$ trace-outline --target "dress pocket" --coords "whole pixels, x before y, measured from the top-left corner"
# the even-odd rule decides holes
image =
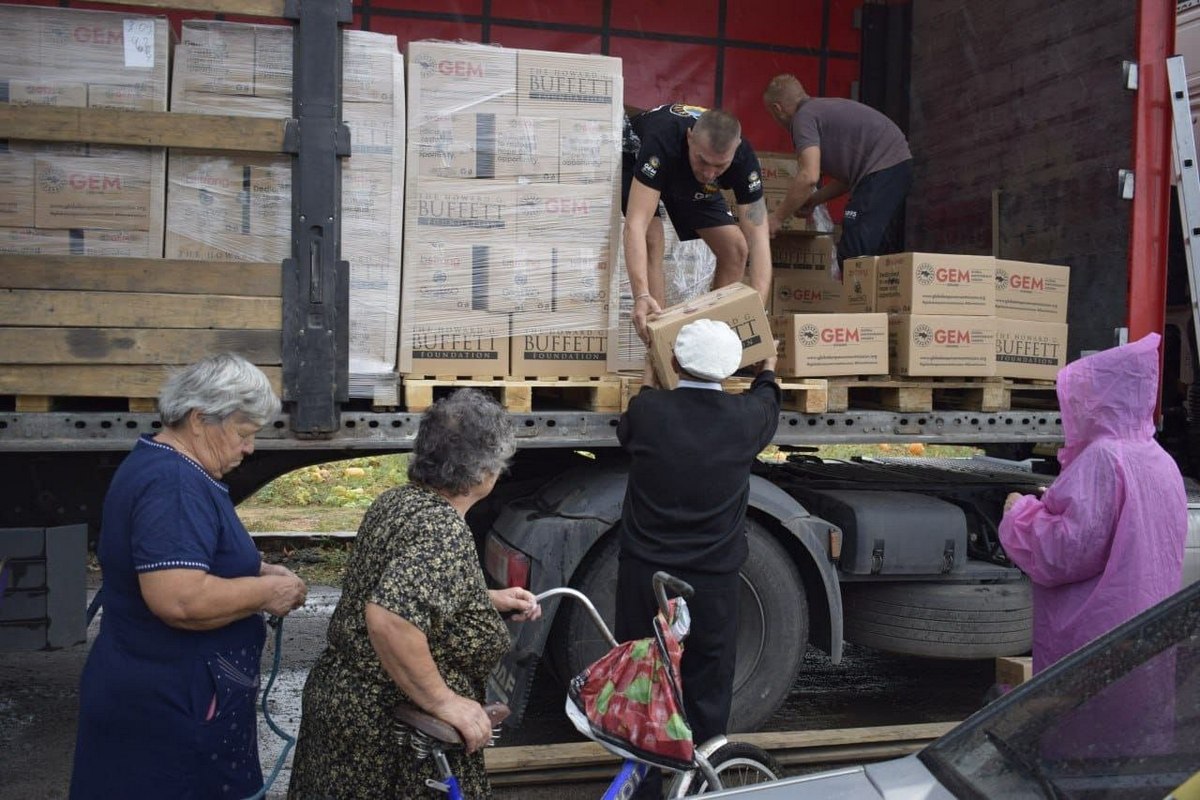
[[[205,658],[206,676],[202,706],[202,723],[213,723],[237,714],[244,713],[247,706],[253,707],[254,699],[259,687],[259,677],[256,664],[230,654],[215,654]],[[251,665],[254,672],[246,670]]]
[[[251,648],[246,650],[212,654],[205,657],[202,684],[203,700],[197,706],[200,715],[195,752],[201,769],[196,778],[204,785],[199,790],[198,797],[244,797],[257,791],[262,782],[257,746],[255,700],[259,686],[258,665]]]

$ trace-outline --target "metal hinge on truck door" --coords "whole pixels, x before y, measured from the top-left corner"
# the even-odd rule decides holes
[[[881,539],[875,539],[873,546],[871,561],[871,574],[881,574],[884,562],[885,540]]]

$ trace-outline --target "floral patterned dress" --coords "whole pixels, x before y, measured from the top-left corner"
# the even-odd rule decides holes
[[[367,636],[364,605],[370,601],[399,615],[425,632],[433,659],[447,685],[457,693],[483,702],[486,678],[510,645],[506,627],[490,601],[469,527],[443,497],[430,490],[411,483],[381,495],[364,516],[347,569],[342,596],[330,622],[327,648],[308,675],[303,695],[302,717],[288,797],[301,800],[317,798],[431,798],[439,796],[424,785],[427,778],[440,779],[432,759],[418,760],[410,746],[400,747],[391,711],[398,700],[408,700],[384,670]],[[449,755],[450,765],[468,799],[491,797],[481,751],[469,756],[460,751]]]

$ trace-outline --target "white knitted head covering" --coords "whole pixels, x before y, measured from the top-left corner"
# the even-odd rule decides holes
[[[678,332],[674,345],[674,354],[681,368],[695,377],[712,381],[721,381],[733,374],[740,365],[743,352],[742,342],[736,333],[724,322],[708,319],[699,319],[685,325]]]

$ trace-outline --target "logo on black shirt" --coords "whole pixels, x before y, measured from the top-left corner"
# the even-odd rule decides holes
[[[670,112],[678,116],[697,118],[709,109],[703,107],[679,103],[675,103],[670,106]]]
[[[650,156],[642,165],[641,170],[643,174],[650,178],[654,178],[661,167],[661,162],[657,156]]]

